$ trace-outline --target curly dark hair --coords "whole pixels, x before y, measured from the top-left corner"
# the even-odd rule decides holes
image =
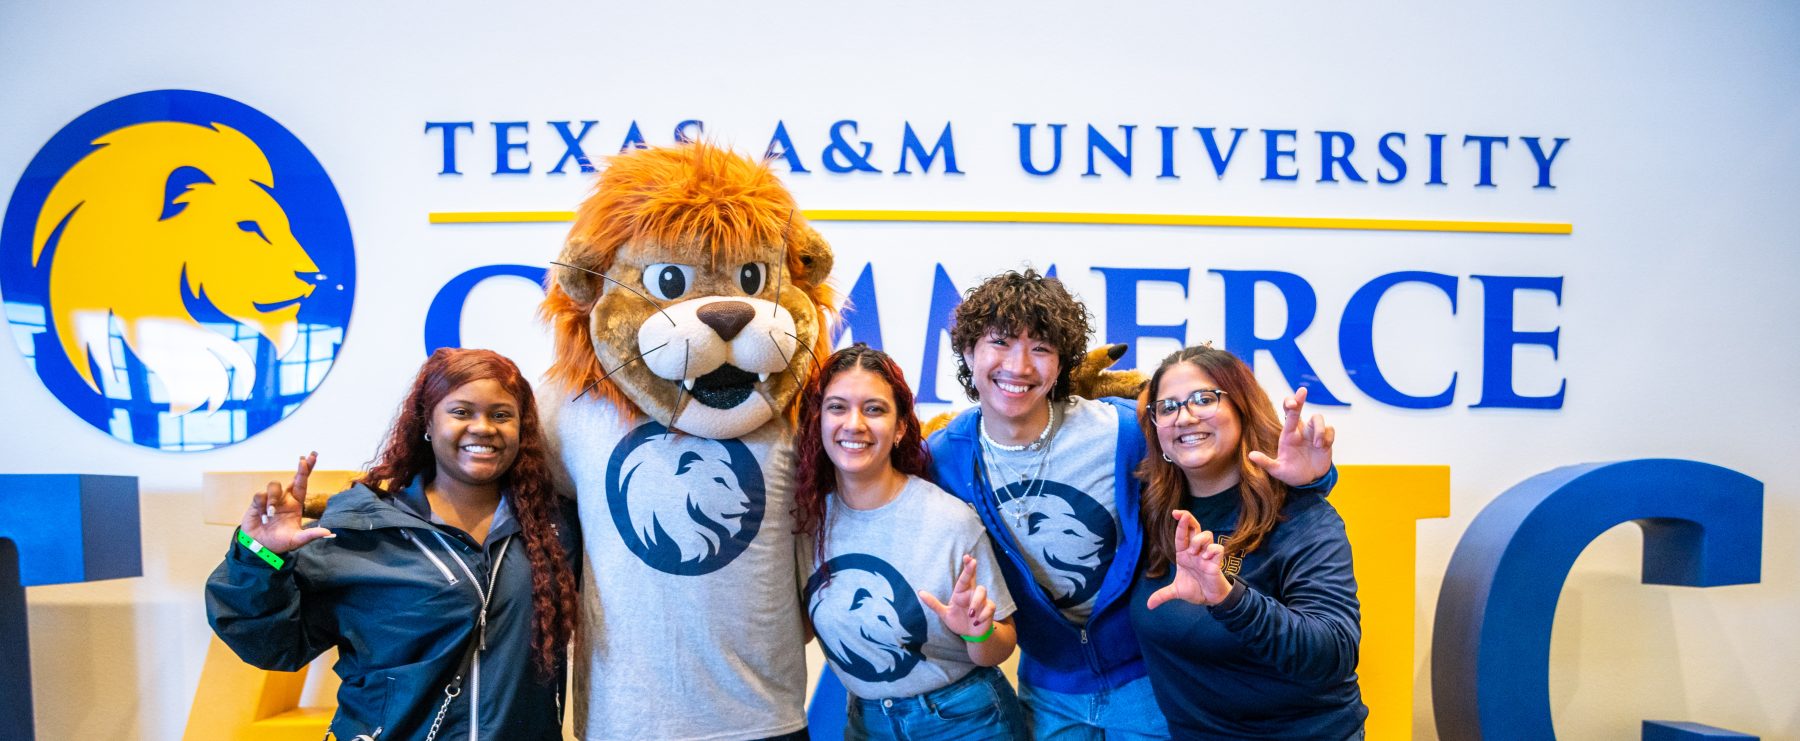
[[[1092,331],[1089,322],[1090,315],[1083,304],[1071,295],[1058,278],[1042,276],[1029,266],[1022,272],[1010,271],[991,277],[968,291],[954,313],[951,338],[958,362],[957,377],[970,401],[980,401],[966,357],[976,343],[992,333],[1007,335],[1027,335],[1055,346],[1059,359],[1057,379],[1049,395],[1050,401],[1060,401],[1070,394],[1070,376],[1083,357]]]
[[[895,443],[890,452],[890,463],[899,473],[926,478],[930,463],[929,452],[925,444],[921,424],[916,415],[914,396],[899,365],[885,353],[860,342],[830,355],[803,390],[794,444],[797,458],[795,482],[795,533],[812,537],[815,559],[823,563],[826,534],[825,511],[827,497],[837,488],[836,469],[825,450],[821,424],[824,391],[838,374],[854,369],[870,372],[886,381],[894,397],[897,432]]]
[[[519,524],[531,570],[534,617],[532,645],[534,666],[545,681],[558,679],[563,656],[577,622],[577,586],[567,555],[552,526],[562,522],[532,388],[516,366],[506,357],[487,350],[440,348],[425,361],[398,410],[387,437],[366,474],[358,481],[384,497],[390,497],[418,478],[428,485],[436,474],[436,460],[429,442],[424,439],[434,407],[455,389],[478,380],[493,379],[512,395],[519,406],[519,454],[499,483],[507,495]]]

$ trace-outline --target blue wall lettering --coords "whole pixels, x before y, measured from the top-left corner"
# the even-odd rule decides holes
[[[428,135],[434,128],[442,131],[442,163],[439,175],[456,174],[461,174],[457,168],[456,157],[456,146],[455,131],[465,129],[473,133],[475,124],[471,121],[461,122],[425,122],[425,131]]]
[[[1571,566],[1591,541],[1619,524],[1635,523],[1643,530],[1643,583],[1703,587],[1758,583],[1763,531],[1763,485],[1733,470],[1693,461],[1663,459],[1587,464],[1555,469],[1527,480],[1500,495],[1476,516],[1453,553],[1438,602],[1433,640],[1432,684],[1438,735],[1445,740],[1554,739],[1549,694],[1550,645],[1556,606]],[[1668,724],[1645,724],[1645,739],[1683,730]],[[1707,738],[1703,735],[1675,735],[1679,738]]]
[[[1291,273],[1275,271],[1211,270],[1225,281],[1225,347],[1254,369],[1258,350],[1268,352],[1290,385],[1308,388],[1308,402],[1327,406],[1349,406],[1332,395],[1297,346],[1297,338],[1310,324],[1316,312],[1317,304],[1314,289],[1301,277]],[[1258,283],[1266,283],[1276,288],[1287,304],[1286,326],[1276,338],[1262,338],[1255,336],[1255,288]]]
[[[582,142],[597,121],[583,120],[579,132],[570,132],[570,121],[551,121],[547,123],[558,133],[565,151],[549,174],[563,174],[566,165],[570,162],[576,163],[583,174],[597,172],[582,147]]]
[[[1548,396],[1522,396],[1513,389],[1513,346],[1535,344],[1550,348],[1553,360],[1558,356],[1560,328],[1543,331],[1519,331],[1514,328],[1514,292],[1521,290],[1538,290],[1551,292],[1560,307],[1562,277],[1500,276],[1473,275],[1484,287],[1483,393],[1475,408],[1488,407],[1539,409],[1558,409],[1562,407],[1567,381],[1563,379],[1555,393]]]
[[[1139,366],[1138,345],[1142,338],[1165,338],[1174,340],[1178,348],[1186,345],[1186,321],[1170,324],[1141,324],[1138,319],[1138,285],[1144,282],[1165,282],[1180,285],[1184,299],[1187,295],[1190,270],[1186,268],[1174,269],[1092,267],[1093,271],[1101,274],[1105,282],[1105,312],[1106,320],[1104,344],[1127,343],[1130,347],[1117,365],[1122,368],[1134,368]]]
[[[944,174],[964,174],[957,167],[951,124],[947,122],[935,145],[927,152],[915,133],[909,122],[904,124],[900,163],[895,174],[911,174],[906,165],[909,155],[918,161],[921,172],[929,172],[932,165],[941,152],[945,162]]]
[[[1350,133],[1338,131],[1318,131],[1321,150],[1321,172],[1318,182],[1337,182],[1334,171],[1338,167],[1342,167],[1347,178],[1354,182],[1367,182],[1356,170],[1349,159],[1355,147],[1355,141]],[[1340,143],[1343,147],[1341,154],[1336,149]]]
[[[1403,271],[1380,276],[1358,289],[1346,306],[1339,328],[1340,358],[1353,384],[1378,402],[1402,408],[1424,409],[1445,407],[1452,403],[1457,375],[1453,372],[1447,387],[1439,393],[1431,396],[1413,396],[1400,392],[1385,379],[1374,354],[1373,323],[1379,303],[1389,289],[1402,283],[1415,282],[1437,287],[1449,298],[1451,315],[1456,311],[1457,279],[1453,276],[1427,272]]]
[[[1087,168],[1083,176],[1099,176],[1094,167],[1095,159],[1094,154],[1097,149],[1116,167],[1128,177],[1131,175],[1131,165],[1134,125],[1122,125],[1117,127],[1123,131],[1124,148],[1123,152],[1103,136],[1090,124],[1087,128]]]
[[[531,170],[531,164],[528,153],[528,141],[513,141],[511,137],[513,130],[519,130],[528,134],[528,123],[523,121],[514,122],[491,122],[495,132],[496,150],[494,175],[513,174],[528,174]],[[511,154],[515,151],[526,155],[525,165],[521,168],[512,165]]]
[[[1052,161],[1048,169],[1041,169],[1035,166],[1035,161],[1032,155],[1032,132],[1036,124],[1015,123],[1019,138],[1019,161],[1022,168],[1029,174],[1039,176],[1046,176],[1054,173],[1059,169],[1062,156],[1062,133],[1067,124],[1048,124],[1051,134],[1053,149]]]
[[[778,121],[764,155],[765,160],[783,159],[787,164],[790,172],[804,174],[810,172],[803,165],[787,131],[783,121]]]
[[[423,336],[426,356],[443,347],[461,347],[461,323],[463,307],[469,294],[475,286],[488,279],[499,276],[512,276],[529,280],[542,287],[546,276],[547,269],[535,266],[502,264],[478,267],[461,273],[443,286],[433,299],[427,311]]]
[[[1296,155],[1296,149],[1281,149],[1281,139],[1286,138],[1291,146],[1298,133],[1294,130],[1280,130],[1262,129],[1265,140],[1265,174],[1263,180],[1274,180],[1293,181],[1298,179],[1298,171],[1288,174],[1280,171],[1280,161],[1284,159],[1292,163]]]

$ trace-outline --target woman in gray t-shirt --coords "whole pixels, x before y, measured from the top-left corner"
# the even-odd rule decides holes
[[[810,622],[831,666],[851,694],[846,739],[1025,738],[1023,716],[1012,687],[995,667],[1013,653],[1017,640],[1010,618],[1014,607],[981,522],[970,507],[922,478],[929,463],[911,392],[899,367],[885,354],[860,343],[830,356],[804,393],[795,443],[798,458],[795,489],[797,527],[813,551],[803,597]]]

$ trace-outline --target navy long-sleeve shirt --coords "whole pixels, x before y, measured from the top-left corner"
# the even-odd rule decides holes
[[[1362,703],[1356,677],[1361,620],[1350,551],[1342,520],[1325,498],[1309,492],[1290,490],[1281,520],[1256,551],[1244,556],[1229,596],[1217,606],[1203,607],[1175,599],[1152,611],[1145,607],[1150,595],[1172,581],[1174,568],[1156,580],[1140,576],[1130,603],[1130,618],[1141,645],[1157,699],[1176,738],[1346,739],[1361,728],[1368,711]],[[1239,491],[1235,488],[1210,497],[1186,499],[1185,505],[1203,527],[1225,536],[1236,529]]]

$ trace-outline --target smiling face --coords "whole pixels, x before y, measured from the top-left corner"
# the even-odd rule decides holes
[[[481,379],[455,388],[433,407],[429,424],[432,450],[436,460],[436,475],[440,481],[446,478],[468,485],[483,486],[494,484],[509,470],[519,453],[520,436],[519,403],[496,379]]]
[[[1211,416],[1204,420],[1197,419],[1185,403],[1170,422],[1158,424],[1156,431],[1161,450],[1193,481],[1203,481],[1227,487],[1237,482],[1241,433],[1239,417],[1229,397],[1222,397]],[[1195,391],[1216,389],[1220,386],[1194,363],[1177,362],[1162,374],[1158,387],[1150,391],[1152,400],[1187,400]],[[1221,489],[1194,492],[1195,496],[1209,496]]]
[[[880,375],[855,367],[835,374],[824,390],[820,410],[821,439],[827,456],[842,476],[866,476],[892,466],[891,453],[898,435],[898,416],[892,388]]]
[[[1034,420],[1040,425],[1048,407],[1047,399],[1058,379],[1061,361],[1056,347],[1027,333],[1008,335],[995,331],[978,339],[965,353],[983,413],[1017,425]]]

